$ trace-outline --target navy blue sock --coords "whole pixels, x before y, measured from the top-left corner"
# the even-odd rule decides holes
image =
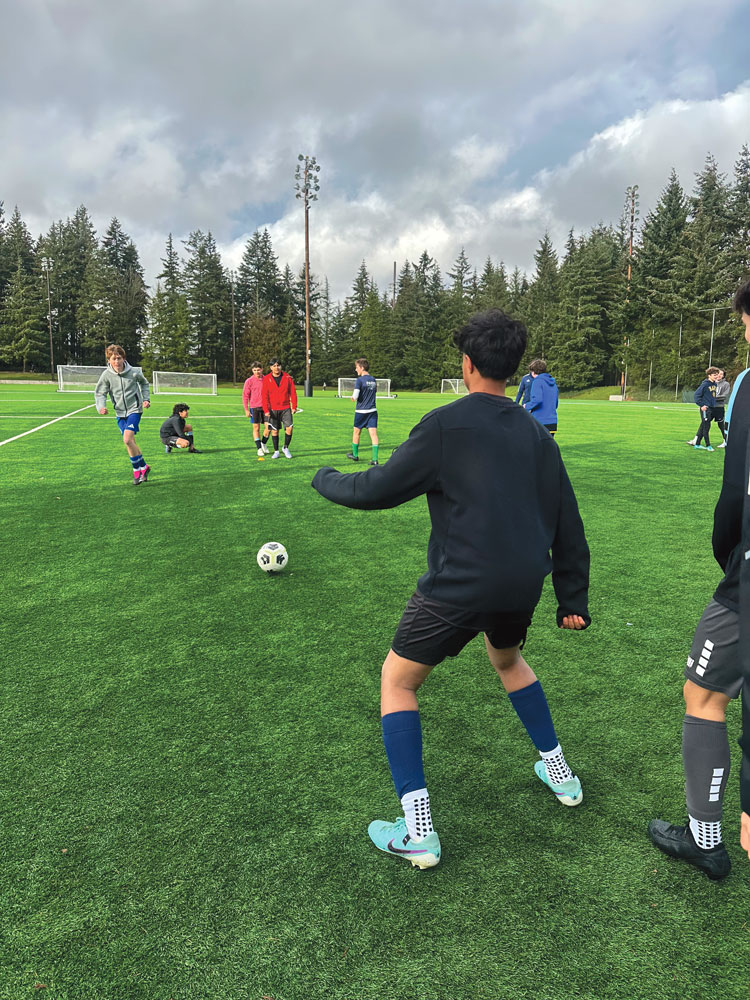
[[[558,745],[558,741],[545,695],[539,680],[517,691],[509,693],[509,698],[534,745],[539,752],[548,752],[552,750]]]
[[[139,466],[141,456],[129,456],[130,461],[133,468],[135,471]]]
[[[419,711],[400,711],[387,714],[381,718],[383,740],[395,788],[400,800],[408,792],[421,789],[426,785],[422,759],[422,737]]]
[[[134,461],[135,461],[134,468],[137,469],[146,467],[146,463],[144,458],[142,454],[139,454]]]

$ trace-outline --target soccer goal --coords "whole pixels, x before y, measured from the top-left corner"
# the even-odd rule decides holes
[[[217,374],[205,373],[193,373],[153,371],[153,393],[182,395],[195,394],[217,394]]]
[[[356,378],[338,378],[338,397],[351,397],[355,387]],[[391,379],[376,379],[377,393],[377,398],[393,398],[391,395]]]
[[[468,394],[463,379],[452,379],[443,379],[441,383],[441,393],[457,394],[459,395]]]
[[[106,370],[106,366],[91,366],[57,365],[58,391],[75,392],[93,392],[101,374]]]

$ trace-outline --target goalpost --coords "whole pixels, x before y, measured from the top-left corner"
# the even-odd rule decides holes
[[[338,389],[337,393],[338,397],[351,397],[355,387],[356,378],[338,378]],[[376,379],[377,390],[377,398],[392,398],[390,389],[391,383],[391,379]]]
[[[441,393],[445,393],[461,395],[468,394],[463,379],[449,379],[443,379],[441,383]]]
[[[174,394],[178,395],[199,394],[217,394],[217,376],[213,373],[194,373],[153,371],[153,394]]]
[[[58,391],[75,392],[93,392],[101,374],[106,370],[106,366],[91,366],[57,365],[58,385]]]

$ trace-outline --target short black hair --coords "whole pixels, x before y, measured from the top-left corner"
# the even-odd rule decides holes
[[[456,347],[470,358],[472,363],[483,377],[499,381],[506,380],[516,371],[526,349],[527,341],[527,333],[524,325],[497,308],[473,315],[466,324],[454,333],[453,338]]]
[[[733,308],[739,313],[744,313],[750,316],[750,280],[746,280],[738,289],[733,300]]]
[[[186,403],[176,403],[173,407],[172,415],[178,415],[180,412],[191,409]]]
[[[277,358],[273,358],[269,363],[269,367],[273,366],[273,365],[277,364],[281,366],[281,361]]]

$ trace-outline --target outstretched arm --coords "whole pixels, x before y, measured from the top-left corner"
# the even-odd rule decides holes
[[[559,511],[556,535],[551,550],[553,563],[552,580],[558,602],[557,619],[559,627],[578,630],[588,627],[591,621],[588,611],[588,599],[590,556],[583,525],[578,508],[577,501],[561,458],[559,464]]]
[[[313,487],[324,497],[340,505],[360,509],[388,509],[404,503],[436,487],[438,479],[441,457],[441,443],[437,419],[428,414],[411,432],[407,441],[400,445],[385,464],[358,473],[342,474],[329,467],[318,470],[312,482]]]

